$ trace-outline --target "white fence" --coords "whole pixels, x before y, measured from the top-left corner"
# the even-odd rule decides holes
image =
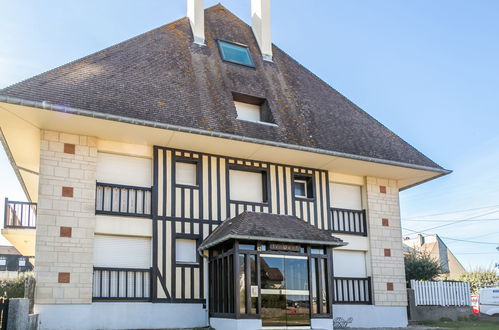
[[[411,287],[414,291],[416,305],[450,306],[470,306],[471,304],[470,286],[468,282],[455,282],[433,281],[421,281],[411,280]]]

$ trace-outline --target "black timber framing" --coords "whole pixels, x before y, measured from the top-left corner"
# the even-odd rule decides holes
[[[199,283],[194,284],[194,277],[191,271],[190,286],[199,285],[199,299],[185,299],[184,280],[177,293],[177,277],[189,272],[183,269],[177,274],[177,264],[175,258],[176,247],[175,240],[181,234],[196,234],[199,239],[198,244],[233,212],[239,213],[239,205],[244,209],[271,213],[296,215],[319,228],[330,230],[331,218],[329,175],[327,171],[290,165],[218,155],[193,151],[154,146],[153,157],[153,170],[154,184],[152,188],[152,204],[151,208],[153,223],[153,278],[152,282],[153,302],[205,301],[204,264],[201,259],[199,266]],[[230,181],[229,174],[231,169],[256,171],[264,173],[264,182],[266,198],[265,203],[256,203],[230,200]],[[196,163],[197,184],[194,186],[175,183],[175,165],[176,161]],[[295,176],[309,176],[313,182],[314,198],[309,199],[295,198],[293,190],[293,181]],[[165,292],[167,298],[158,298],[159,285]],[[166,246],[166,233],[171,234],[170,245]],[[236,269],[238,258],[234,258],[232,266]],[[191,201],[188,207],[184,195]],[[168,257],[170,261],[166,260],[166,250],[170,253]],[[171,173],[167,173],[167,166],[170,166]],[[158,249],[162,249],[164,253],[158,253]],[[167,279],[172,281],[167,287]],[[177,188],[182,192],[177,195]],[[159,236],[164,238],[158,242]],[[161,255],[163,260],[157,260]],[[257,309],[261,308],[259,303]]]

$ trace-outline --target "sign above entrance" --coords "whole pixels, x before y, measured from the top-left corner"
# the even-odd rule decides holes
[[[301,249],[300,245],[289,244],[281,243],[270,243],[269,245],[269,249],[275,251],[283,251],[296,252],[300,252],[300,248]]]

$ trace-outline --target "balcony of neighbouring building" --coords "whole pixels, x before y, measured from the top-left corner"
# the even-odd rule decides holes
[[[34,256],[35,252],[36,228],[37,204],[30,202],[11,201],[5,198],[4,227],[2,230],[2,234],[23,256]]]

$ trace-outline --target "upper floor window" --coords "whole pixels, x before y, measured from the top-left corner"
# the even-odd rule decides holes
[[[197,254],[197,244],[196,240],[192,239],[182,239],[176,238],[176,261],[179,263],[198,263]]]
[[[234,101],[234,104],[236,108],[237,114],[237,119],[239,119],[258,122],[261,121],[261,106],[257,105]]]
[[[298,176],[298,175],[294,177],[294,196],[300,198],[307,198],[309,199],[314,198],[313,180],[311,176]]]
[[[229,174],[229,180],[230,200],[259,203],[263,203],[267,202],[267,196],[266,171],[255,171],[230,169]]]
[[[198,185],[197,171],[198,163],[196,162],[180,161],[176,161],[175,166],[175,179],[176,184],[178,184],[194,186]]]
[[[26,266],[26,259],[21,257],[20,259],[19,257],[18,264],[21,268],[22,267]]]
[[[245,45],[240,44],[226,41],[218,40],[218,43],[221,54],[223,60],[243,65],[247,66],[254,67],[255,65],[250,55],[249,48]]]
[[[361,186],[355,185],[335,183],[330,183],[330,193],[331,205],[333,208],[337,208],[357,210],[362,210],[362,199]]]
[[[235,108],[236,108],[237,117],[236,118],[240,120],[248,121],[275,126],[274,120],[268,103],[266,99],[262,98],[234,92],[232,94]]]
[[[0,266],[5,266],[6,264],[6,257],[0,257]]]

